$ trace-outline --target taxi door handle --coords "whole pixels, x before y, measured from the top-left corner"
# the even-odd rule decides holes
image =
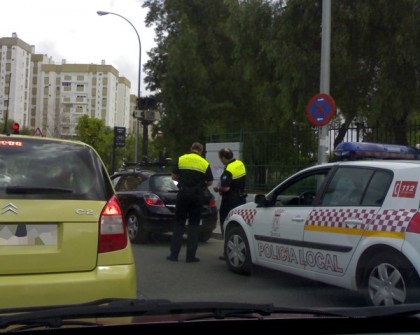
[[[291,220],[295,222],[304,222],[304,218],[303,218],[300,216],[295,216],[297,217],[293,217]]]
[[[345,220],[344,222],[346,225],[347,226],[352,228],[358,225],[364,224],[363,223],[363,221],[358,219],[352,218]]]

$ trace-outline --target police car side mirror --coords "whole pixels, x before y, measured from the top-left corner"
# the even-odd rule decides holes
[[[267,200],[264,194],[256,194],[254,198],[254,202],[259,206],[263,206],[262,207],[266,206],[267,202]]]

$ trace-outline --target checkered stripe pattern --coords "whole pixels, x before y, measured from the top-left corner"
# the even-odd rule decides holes
[[[312,210],[305,225],[339,228],[346,228],[344,221],[349,217],[350,217],[362,220],[363,224],[357,228],[366,229],[372,231],[399,232],[405,232],[408,225],[414,215],[418,211],[415,209],[410,210],[402,209],[389,209],[380,211],[375,216],[375,209],[369,209],[351,208],[345,209],[322,209],[316,209]]]
[[[254,217],[256,213],[256,209],[234,209],[229,212],[228,217],[229,219],[232,215],[236,214],[242,216],[243,220],[249,225],[252,225]]]
[[[312,210],[305,225],[320,226],[338,228],[346,228],[344,221],[350,216],[362,220],[363,224],[360,228],[364,229],[364,226],[369,223],[375,214],[375,210],[371,209],[350,208],[344,209],[334,209],[336,208],[328,209],[325,208],[321,209],[316,209]]]
[[[415,209],[408,210],[404,209],[393,209],[389,210],[384,210],[379,212],[376,216],[368,230],[392,232],[405,232],[409,223],[414,215],[418,211]]]

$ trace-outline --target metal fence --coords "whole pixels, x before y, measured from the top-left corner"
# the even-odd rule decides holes
[[[274,132],[249,132],[241,131],[236,133],[212,134],[209,139],[209,143],[232,142],[241,142],[243,150],[242,158],[247,168],[247,192],[252,193],[264,193],[270,190],[282,180],[303,168],[317,164],[318,158],[318,140],[319,128],[306,125],[293,125],[287,129]],[[420,125],[405,125],[390,127],[379,126],[369,127],[355,122],[346,132],[343,141],[350,142],[367,142],[410,145],[414,146],[420,142]],[[334,142],[340,129],[329,126],[329,153],[331,160],[333,157]]]

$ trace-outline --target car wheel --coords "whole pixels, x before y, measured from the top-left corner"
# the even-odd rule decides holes
[[[238,227],[234,227],[226,232],[224,247],[226,257],[226,261],[231,271],[235,273],[247,275],[251,274],[252,261],[251,260],[249,244],[246,236],[242,228]]]
[[[212,231],[203,231],[205,232],[200,232],[199,235],[199,241],[202,242],[206,242],[210,239],[212,235]]]
[[[392,305],[403,304],[416,301],[418,298],[418,290],[415,286],[415,282],[418,282],[418,277],[414,269],[405,258],[395,254],[379,254],[369,261],[363,283],[365,299],[369,305],[379,306],[384,305],[388,306]]]
[[[134,243],[147,243],[149,240],[149,233],[144,231],[141,226],[138,214],[134,211],[130,211],[126,217],[127,229],[130,240]]]

